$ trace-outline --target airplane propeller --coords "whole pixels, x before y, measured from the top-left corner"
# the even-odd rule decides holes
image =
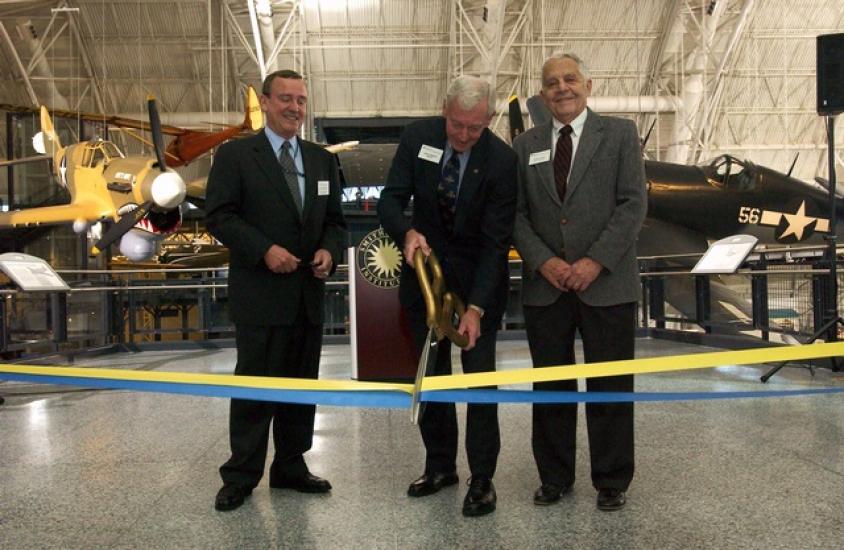
[[[525,131],[524,122],[518,96],[512,95],[509,100],[508,107],[508,116],[510,139],[511,144],[517,136]]]
[[[110,227],[95,244],[92,250],[96,254],[103,250],[122,237],[147,215],[152,209],[167,211],[178,207],[184,201],[186,194],[186,184],[179,174],[167,168],[165,150],[162,129],[159,115],[154,97],[148,95],[148,107],[150,126],[157,164],[155,166],[161,172],[152,179],[149,190],[150,199],[146,201],[135,209],[122,215],[118,222]]]
[[[161,125],[160,119],[155,99],[150,95],[147,99],[150,124],[155,153],[159,167],[163,173],[167,170],[164,151],[165,150]]]
[[[96,254],[105,249],[122,237],[147,215],[154,204],[153,201],[147,201],[134,210],[123,215],[117,223],[112,225],[102,236],[92,248],[92,252]]]

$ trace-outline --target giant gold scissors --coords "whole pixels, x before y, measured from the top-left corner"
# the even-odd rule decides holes
[[[426,403],[420,401],[421,386],[424,378],[432,373],[436,362],[438,342],[446,337],[461,348],[468,344],[468,337],[457,332],[453,324],[455,312],[459,318],[465,313],[465,307],[461,299],[450,291],[446,291],[441,265],[433,251],[426,257],[421,249],[417,249],[413,259],[419,284],[426,307],[426,324],[429,328],[419,361],[411,402],[411,418],[414,424],[418,424]]]

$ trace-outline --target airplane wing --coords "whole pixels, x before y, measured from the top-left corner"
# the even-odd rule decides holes
[[[718,323],[718,334],[738,334],[747,330],[752,321],[752,307],[749,299],[744,298],[735,290],[725,283],[721,277],[715,276],[710,279],[710,321]],[[666,277],[664,293],[664,300],[685,318],[693,322],[697,314],[696,309],[697,293],[694,279],[690,277]]]
[[[700,232],[669,222],[648,216],[645,221],[638,237],[637,246],[637,253],[638,257],[649,256],[656,256],[703,253],[708,249],[708,243],[706,237]],[[688,258],[688,268],[695,264],[698,257]]]
[[[95,221],[106,218],[115,218],[115,213],[96,205],[87,203],[71,203],[71,204],[31,208],[7,212],[0,212],[0,227],[13,227],[34,226],[48,224],[72,223],[78,220]]]
[[[202,177],[189,181],[186,186],[186,196],[190,199],[200,199],[204,200],[207,186],[207,177]]]
[[[360,144],[352,150],[340,151],[338,156],[345,186],[366,186],[383,185],[397,148],[397,143],[381,143],[377,144]]]
[[[330,152],[335,154],[344,151],[350,151],[355,149],[360,143],[360,142],[356,140],[354,141],[348,141],[336,144],[331,144],[325,145],[325,149]]]
[[[111,126],[139,129],[141,130],[150,131],[150,127],[148,121],[103,114],[88,113],[55,109],[49,109],[49,113],[55,117],[59,117],[83,120],[93,122],[105,123]],[[27,112],[38,113],[40,108],[6,104],[0,104],[0,110],[16,112]],[[186,129],[174,126],[162,125],[162,134],[177,136],[187,133]]]

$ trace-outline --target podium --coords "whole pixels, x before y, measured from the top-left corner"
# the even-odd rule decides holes
[[[413,381],[416,375],[417,363],[409,322],[399,302],[399,276],[403,259],[401,252],[391,238],[380,227],[365,236],[359,245],[349,249],[349,304],[353,378],[362,381]]]

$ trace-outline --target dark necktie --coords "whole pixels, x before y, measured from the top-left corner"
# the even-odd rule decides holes
[[[278,160],[282,168],[284,177],[300,216],[302,214],[303,206],[302,198],[300,192],[298,178],[298,172],[290,152],[291,145],[289,141],[285,141],[283,144],[278,156]]]
[[[573,130],[570,125],[565,125],[561,130],[556,146],[553,164],[554,168],[554,178],[558,194],[562,203],[565,199],[567,181],[571,165],[573,146],[571,136]]]
[[[444,225],[448,233],[453,232],[458,189],[460,180],[460,161],[456,152],[452,152],[450,159],[444,165],[439,183],[437,189],[438,200]]]

